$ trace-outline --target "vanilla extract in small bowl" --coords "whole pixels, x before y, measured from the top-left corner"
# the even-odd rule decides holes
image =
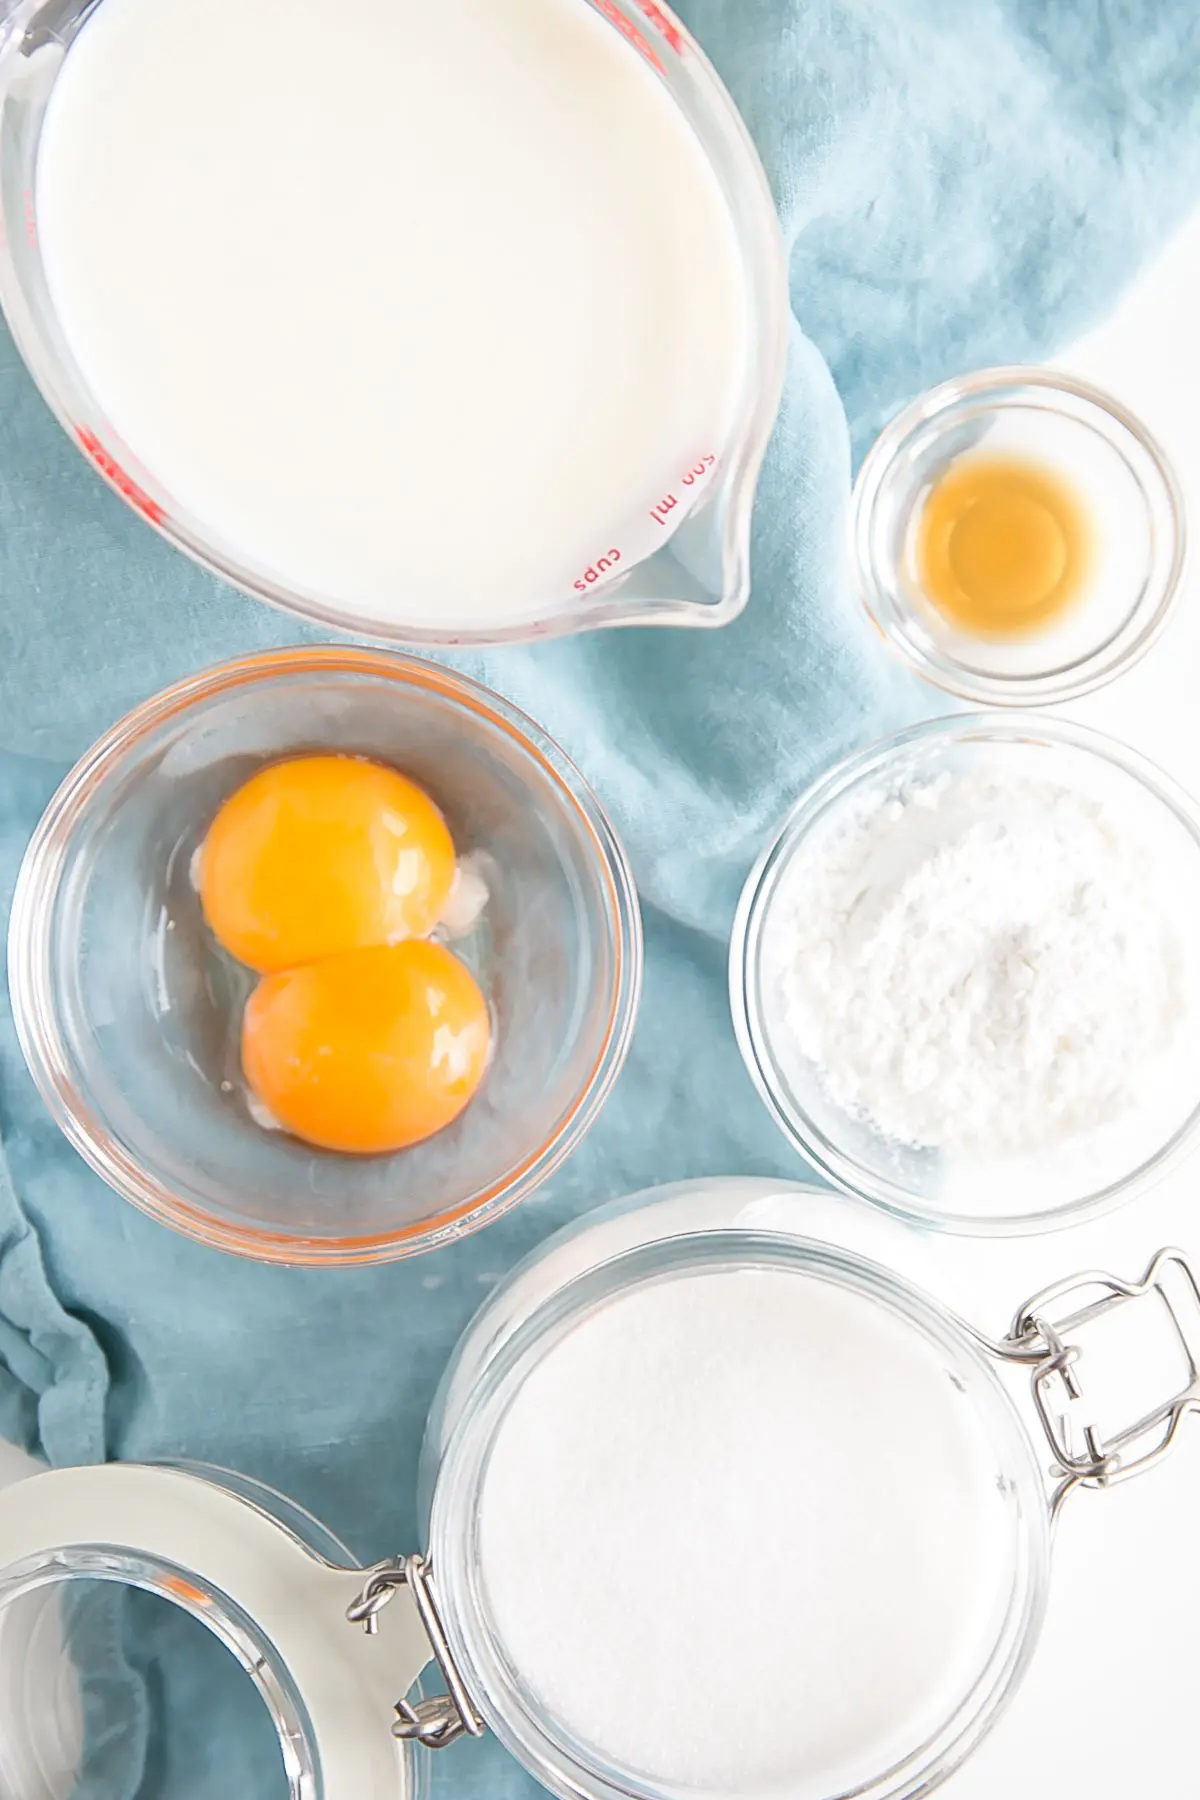
[[[978,636],[1009,637],[1051,627],[1080,597],[1090,579],[1094,528],[1090,514],[1070,484],[1052,468],[1014,456],[967,456],[953,463],[930,490],[916,526],[916,556],[921,586],[930,601],[954,627]]]
[[[919,398],[887,427],[863,463],[855,488],[854,549],[859,585],[870,615],[888,641],[924,678],[966,699],[988,704],[1019,705],[1069,699],[1104,684],[1136,662],[1162,630],[1180,586],[1185,550],[1184,510],[1178,484],[1166,457],[1144,427],[1115,400],[1081,383],[1038,369],[998,369],[949,382]]]

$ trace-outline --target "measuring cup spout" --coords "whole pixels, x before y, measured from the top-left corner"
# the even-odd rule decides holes
[[[724,625],[742,612],[750,592],[750,530],[755,489],[781,399],[787,355],[789,315],[786,258],[772,193],[747,128],[702,50],[673,15],[646,0],[613,0],[638,42],[643,43],[666,88],[691,125],[725,195],[742,277],[743,309],[741,373],[729,423],[718,443],[704,445],[666,480],[661,493],[647,495],[640,515],[576,579],[572,622],[547,625],[552,630],[625,624]]]
[[[689,626],[720,626],[741,613],[750,592],[750,529],[755,487],[778,398],[774,390],[752,429],[721,458],[710,454],[698,458],[645,511],[645,518],[630,532],[625,544],[614,543],[576,582],[584,625],[659,624]]]

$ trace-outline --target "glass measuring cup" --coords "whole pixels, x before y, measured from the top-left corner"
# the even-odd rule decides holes
[[[727,93],[697,45],[668,11],[646,0],[581,0],[640,54],[688,125],[708,160],[725,199],[743,270],[748,327],[737,399],[725,441],[693,466],[681,468],[669,492],[648,495],[640,524],[622,524],[565,591],[513,618],[413,621],[382,618],[319,589],[281,578],[188,511],[124,443],[91,393],[56,316],[39,245],[37,163],[45,112],[75,36],[100,0],[0,0],[0,302],[20,351],[46,401],[77,446],[128,505],[180,550],[251,595],[324,626],[406,644],[502,642],[629,622],[718,625],[738,614],[748,597],[750,515],[755,483],[779,400],[785,355],[786,301],[782,248],[770,194],[752,143]]]
[[[423,1752],[490,1729],[550,1791],[575,1800],[676,1800],[680,1786],[619,1766],[573,1734],[525,1678],[498,1635],[479,1549],[477,1500],[511,1404],[559,1347],[605,1308],[642,1292],[723,1273],[795,1279],[798,1292],[837,1292],[927,1353],[944,1406],[975,1434],[991,1516],[983,1624],[936,1701],[912,1719],[908,1743],[886,1763],[816,1785],[799,1777],[772,1788],[784,1800],[909,1800],[928,1792],[972,1754],[1005,1708],[1030,1665],[1047,1603],[1052,1526],[1071,1492],[1107,1488],[1154,1465],[1172,1445],[1184,1415],[1200,1406],[1200,1293],[1180,1253],[1161,1251],[1141,1282],[1087,1273],[1051,1287],[1020,1307],[1006,1335],[991,1339],[915,1286],[858,1255],[801,1237],[735,1226],[676,1231],[686,1215],[736,1218],[783,1195],[768,1183],[694,1183],[635,1197],[548,1241],[487,1302],[446,1373],[456,1403],[431,1416],[430,1552],[361,1569],[288,1504],[217,1470],[117,1465],[39,1474],[0,1495],[0,1639],[32,1595],[53,1598],[84,1578],[144,1587],[204,1622],[255,1678],[278,1733],[292,1800],[408,1800],[429,1762]],[[848,1415],[846,1451],[870,1480],[877,1447]],[[613,1589],[636,1632],[639,1593],[614,1570]],[[1022,1410],[999,1376],[1028,1375],[1033,1406]],[[745,1721],[736,1686],[722,1714],[735,1743]],[[854,1343],[830,1343],[820,1374],[835,1375]],[[45,1790],[17,1786],[12,1800],[45,1800]],[[841,1458],[822,1467],[834,1488],[843,1479]],[[739,1543],[721,1576],[737,1583]],[[886,1510],[895,1484],[879,1479],[880,1506]],[[818,1191],[794,1188],[794,1198],[821,1202]],[[417,1676],[432,1662],[425,1691],[413,1691]],[[473,1379],[455,1381],[464,1356]]]

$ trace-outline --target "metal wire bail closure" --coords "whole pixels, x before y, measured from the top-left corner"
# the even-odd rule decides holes
[[[1200,1282],[1182,1250],[1164,1248],[1155,1256],[1140,1281],[1131,1282],[1100,1272],[1087,1272],[1044,1288],[1021,1307],[1006,1338],[993,1341],[966,1327],[986,1351],[999,1360],[1030,1366],[1032,1398],[1054,1458],[1053,1474],[1058,1482],[1051,1499],[1051,1517],[1056,1521],[1067,1495],[1076,1488],[1105,1489],[1147,1471],[1171,1451],[1184,1416],[1200,1410]],[[1101,1432],[1082,1374],[1087,1355],[1073,1339],[1080,1329],[1121,1307],[1150,1302],[1169,1325],[1186,1370],[1185,1383],[1136,1420],[1106,1434]],[[1081,1302],[1062,1315],[1061,1302]]]
[[[432,1569],[428,1561],[417,1554],[385,1560],[370,1570],[363,1589],[346,1610],[350,1623],[361,1623],[369,1636],[377,1631],[377,1615],[400,1587],[408,1586],[448,1692],[413,1702],[402,1697],[395,1705],[397,1717],[391,1728],[393,1737],[406,1741],[415,1741],[431,1749],[444,1748],[464,1735],[482,1736],[486,1727],[471,1703],[451,1656],[431,1587]]]

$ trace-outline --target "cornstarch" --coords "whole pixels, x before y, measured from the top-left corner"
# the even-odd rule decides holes
[[[974,768],[880,796],[851,819],[798,853],[772,919],[782,988],[776,1050],[782,1064],[814,1063],[832,1100],[905,1145],[979,1156],[1021,1155],[1063,1143],[1128,1113],[1177,1040],[1189,1012],[1181,940],[1170,909],[1171,868],[1131,837],[1129,814],[1110,811],[1098,796],[1013,772]]]

